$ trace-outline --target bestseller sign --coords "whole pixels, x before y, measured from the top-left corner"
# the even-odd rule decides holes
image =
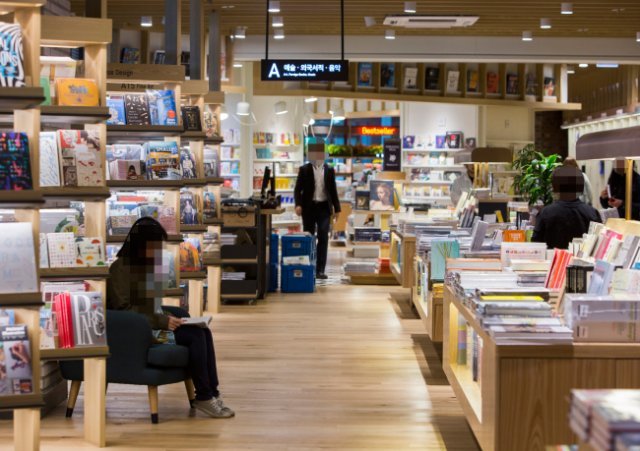
[[[298,59],[292,60],[267,60],[263,59],[261,62],[261,81],[348,81],[349,77],[349,64],[347,60],[302,60]]]

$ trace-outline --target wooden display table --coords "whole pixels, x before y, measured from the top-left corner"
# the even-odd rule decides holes
[[[415,283],[414,264],[413,266],[416,250],[416,235],[404,234],[394,229],[391,234],[390,258],[391,270],[399,284],[404,288],[412,288]]]
[[[414,277],[411,294],[411,300],[420,318],[425,326],[426,331],[433,343],[442,343],[443,339],[443,298],[440,294],[436,295],[429,287],[422,284],[420,278],[420,271],[418,267],[422,257],[414,256],[412,265]]]
[[[640,344],[585,344],[563,345],[497,345],[476,319],[474,313],[464,306],[449,288],[445,286],[444,303],[444,319],[443,368],[464,411],[468,422],[483,450],[511,451],[545,450],[546,446],[559,443],[577,443],[577,439],[570,429],[568,420],[570,393],[571,389],[624,388],[640,388]],[[467,323],[467,335],[475,331],[481,339],[478,382],[473,380],[472,363],[457,365],[458,337],[458,315],[463,315]]]

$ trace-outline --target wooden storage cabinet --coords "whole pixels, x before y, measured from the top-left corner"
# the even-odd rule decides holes
[[[624,388],[640,388],[640,345],[634,344],[514,345],[497,345],[482,328],[472,312],[463,304],[449,288],[445,286],[443,364],[444,370],[463,409],[470,426],[483,450],[509,451],[544,450],[547,446],[562,443],[577,443],[577,438],[569,428],[568,415],[571,389]],[[475,331],[482,341],[479,362],[479,382],[473,381],[472,364],[458,365],[456,358],[458,346],[458,315],[463,315],[468,325],[468,333]]]

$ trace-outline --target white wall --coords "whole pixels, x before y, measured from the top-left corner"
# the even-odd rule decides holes
[[[490,146],[514,148],[518,149],[529,143],[534,142],[535,136],[535,114],[533,110],[525,107],[484,106],[480,108],[482,135],[477,144],[483,146]]]
[[[462,131],[465,138],[478,137],[479,109],[477,106],[434,103],[405,102],[401,104],[401,135],[413,135],[423,137],[430,135],[443,134],[447,131]]]

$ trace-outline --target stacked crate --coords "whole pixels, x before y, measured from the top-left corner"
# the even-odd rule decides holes
[[[285,235],[281,237],[282,256],[281,273],[281,291],[287,293],[309,293],[315,291],[316,257],[316,243],[315,236],[307,233],[295,234]],[[305,257],[309,257],[309,264],[285,264],[285,257]]]

